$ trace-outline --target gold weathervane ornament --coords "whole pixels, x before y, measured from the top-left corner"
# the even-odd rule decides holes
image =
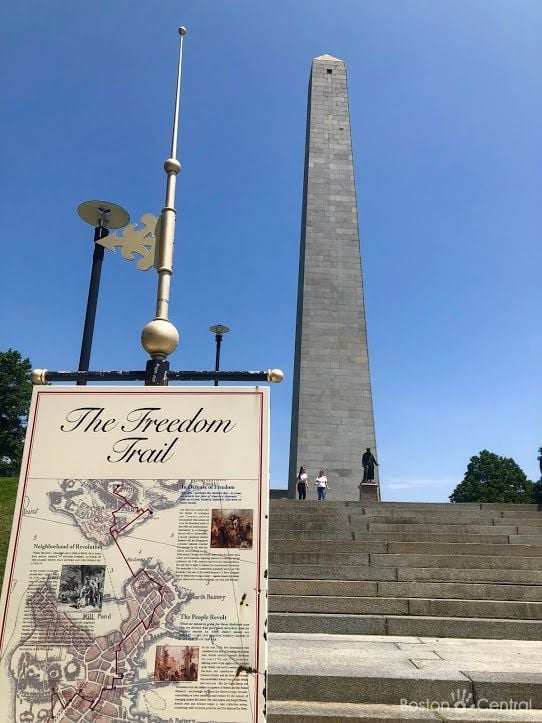
[[[137,228],[137,224],[131,224],[123,228],[120,235],[111,234],[95,242],[114,253],[117,246],[121,251],[121,255],[125,260],[133,261],[137,253],[140,257],[136,265],[140,271],[146,271],[155,265],[155,249],[157,245],[157,238],[160,232],[160,219],[150,213],[145,213],[141,218],[142,228]]]

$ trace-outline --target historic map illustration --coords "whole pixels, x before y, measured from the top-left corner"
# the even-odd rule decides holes
[[[248,627],[236,598],[248,593],[239,587],[241,556],[254,568],[253,550],[222,550],[219,559],[210,546],[210,532],[221,508],[222,518],[239,524],[235,505],[221,500],[242,500],[242,483],[213,480],[134,480],[62,479],[53,484],[51,480],[31,480],[22,518],[23,523],[44,532],[32,535],[30,574],[18,615],[21,632],[19,639],[9,640],[5,650],[11,678],[10,720],[23,722],[88,722],[137,721],[143,723],[169,723],[171,709],[183,710],[184,719],[193,720],[186,711],[208,705],[217,679],[226,682],[236,706],[251,707],[247,674],[255,660],[249,648]],[[219,565],[223,579],[211,584]],[[255,579],[248,604],[255,603]],[[202,506],[209,499],[211,507]]]

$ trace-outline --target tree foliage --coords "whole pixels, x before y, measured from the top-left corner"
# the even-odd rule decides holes
[[[23,359],[19,352],[11,349],[0,353],[0,476],[14,476],[18,474],[22,456],[28,411],[32,390],[31,375],[31,364],[29,359]]]
[[[512,503],[534,503],[534,484],[528,480],[525,474],[513,459],[501,456],[483,449],[477,456],[472,456],[464,478],[457,486],[449,498],[451,502],[489,502]]]

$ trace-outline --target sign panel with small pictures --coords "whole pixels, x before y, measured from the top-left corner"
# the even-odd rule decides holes
[[[143,723],[169,723],[174,720],[263,723],[265,716],[269,400],[267,387],[168,387],[35,387],[0,607],[0,723],[116,720]]]

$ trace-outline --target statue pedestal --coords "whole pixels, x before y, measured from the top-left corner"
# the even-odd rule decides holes
[[[379,484],[374,482],[362,482],[359,486],[359,498],[360,502],[379,502],[380,500]]]

